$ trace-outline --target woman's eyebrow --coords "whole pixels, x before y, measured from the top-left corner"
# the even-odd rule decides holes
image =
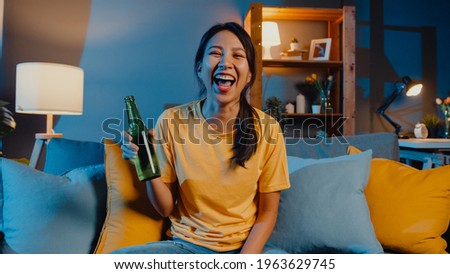
[[[210,45],[212,46],[208,47],[208,50],[213,49],[219,49],[223,50],[223,47],[219,45]],[[233,47],[232,50],[235,51],[241,51],[245,52],[245,49],[241,47]]]
[[[241,51],[245,52],[245,49],[241,47],[233,47],[235,48],[231,48],[236,51]]]
[[[221,50],[224,48],[218,45],[213,45],[209,47],[208,46],[208,50],[213,49],[221,49]]]

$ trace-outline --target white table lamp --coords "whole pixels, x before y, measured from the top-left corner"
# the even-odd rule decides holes
[[[278,26],[279,25],[275,22],[274,22],[267,21],[262,23],[262,45],[264,48],[264,54],[263,59],[273,59],[270,53],[270,50],[272,46],[276,46],[281,44]]]
[[[47,115],[46,133],[36,133],[36,141],[30,161],[30,166],[36,166],[42,147],[45,141],[54,138],[61,138],[63,134],[54,132],[53,127],[53,115],[81,115],[83,110],[83,97],[84,73],[81,68],[73,66],[61,64],[49,63],[30,62],[17,64],[16,79],[16,113],[38,114]]]

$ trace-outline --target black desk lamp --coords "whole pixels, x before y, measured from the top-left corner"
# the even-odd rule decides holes
[[[391,96],[386,100],[384,104],[377,109],[377,112],[391,124],[395,129],[395,133],[399,136],[401,130],[401,126],[393,121],[390,117],[385,114],[385,111],[402,92],[405,91],[407,96],[417,96],[421,92],[423,85],[419,83],[414,82],[410,77],[406,76],[402,78],[402,82],[396,83],[396,87]]]

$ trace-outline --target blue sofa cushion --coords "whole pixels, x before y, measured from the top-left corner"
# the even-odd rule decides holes
[[[382,253],[383,249],[376,237],[364,193],[364,189],[367,185],[371,162],[372,152],[369,150],[359,154],[342,156],[333,158],[319,159],[305,159],[289,156],[288,161],[291,185],[290,189],[282,191],[277,222],[269,242],[274,245],[285,250],[290,253]]]
[[[46,159],[44,168],[44,172],[50,174],[59,175],[69,170],[80,167],[91,165],[102,164],[104,161],[104,147],[102,143],[97,142],[73,140],[61,138],[52,138],[47,146],[46,153]]]
[[[23,253],[27,254],[44,253],[91,253],[95,247],[106,213],[106,185],[104,168],[103,164],[74,169],[61,176],[44,173],[12,160],[2,159],[2,172],[4,201],[3,208],[3,223],[4,241],[0,253]]]

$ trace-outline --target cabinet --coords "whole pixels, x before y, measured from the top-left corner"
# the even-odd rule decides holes
[[[355,10],[354,6],[345,6],[341,9],[287,7],[274,7],[264,6],[260,3],[251,3],[244,21],[244,26],[254,42],[256,53],[256,79],[249,98],[251,105],[258,108],[262,108],[263,102],[263,68],[278,68],[302,70],[307,74],[320,70],[325,74],[331,73],[336,74],[336,81],[333,86],[331,99],[333,110],[332,114],[283,114],[283,117],[292,118],[295,124],[305,120],[329,120],[323,124],[335,125],[327,128],[327,133],[338,135],[355,135]],[[301,22],[312,21],[319,21],[327,23],[327,37],[332,38],[329,61],[297,61],[277,59],[267,60],[262,59],[263,52],[262,45],[262,21],[278,21],[280,20],[289,20]],[[280,29],[280,34],[284,30]]]

